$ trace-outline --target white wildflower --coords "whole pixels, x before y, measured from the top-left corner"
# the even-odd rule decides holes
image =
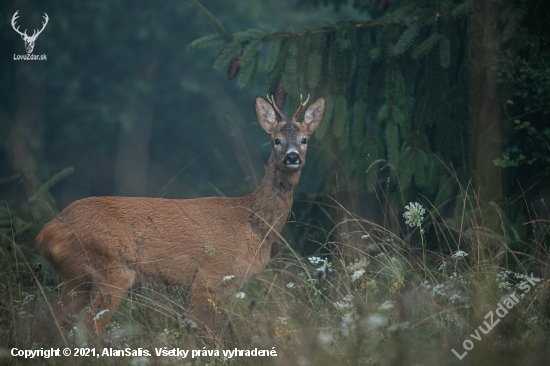
[[[365,270],[357,270],[351,275],[351,279],[353,283],[354,282],[360,278],[365,272]]]
[[[352,299],[353,301],[353,295],[347,295],[342,299],[344,300],[334,303],[334,306],[339,310],[347,310],[353,308]]]
[[[342,328],[342,332],[345,336],[349,336],[350,332],[356,329],[356,325],[359,318],[358,314],[356,313],[355,309],[353,309],[345,314],[342,318],[341,324]]]
[[[466,259],[464,258],[468,256],[468,254],[463,251],[460,250],[456,252],[451,256],[451,258],[459,260],[462,259]]]
[[[449,278],[450,280],[458,283],[464,285],[468,285],[469,283],[462,275],[457,273],[458,272],[453,272],[453,273]]]
[[[233,275],[227,275],[229,276],[225,276],[222,281],[223,282],[228,281],[236,277]]]
[[[452,303],[459,302],[461,300],[461,296],[460,295],[455,293],[455,294],[450,297],[449,299]]]
[[[319,342],[320,343],[325,346],[329,345],[332,341],[332,336],[330,333],[322,331],[318,334],[318,338]]]
[[[311,264],[316,265],[322,264],[325,261],[322,258],[318,257],[308,257],[308,261],[309,260]]]
[[[395,331],[399,329],[404,330],[408,328],[409,326],[409,322],[407,321],[404,322],[399,324],[395,324],[389,327],[388,330],[389,331]]]
[[[422,205],[416,202],[415,203],[410,203],[405,207],[406,211],[403,216],[406,220],[405,224],[410,226],[414,228],[416,226],[420,226],[423,219],[423,215],[425,214],[425,210]]]
[[[366,326],[367,330],[375,330],[378,328],[383,327],[387,324],[388,320],[386,316],[379,314],[374,314],[370,315],[366,320]]]
[[[245,296],[246,296],[244,292],[239,292],[236,294],[236,298],[241,299],[245,298]]]
[[[366,268],[367,264],[367,259],[365,258],[360,258],[362,259],[357,259],[353,262],[348,265],[347,268],[350,271],[355,271]]]
[[[349,303],[342,301],[338,301],[340,302],[335,302],[334,305],[338,310],[345,310],[349,309],[353,307],[353,305]]]
[[[290,289],[291,288],[295,287],[295,283],[291,282],[290,282],[285,286]]]
[[[189,326],[189,328],[194,329],[194,328],[198,328],[197,324],[192,320],[187,318],[186,318],[182,320],[181,323],[183,327]]]
[[[394,301],[388,300],[386,301],[380,305],[378,309],[382,311],[387,310],[389,310],[393,308],[394,307],[393,302]]]

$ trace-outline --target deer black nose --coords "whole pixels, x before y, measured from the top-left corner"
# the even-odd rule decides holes
[[[287,164],[300,164],[301,162],[301,160],[299,154],[295,152],[291,152],[286,155],[285,162]]]

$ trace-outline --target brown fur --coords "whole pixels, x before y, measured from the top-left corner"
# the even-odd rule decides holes
[[[174,285],[190,285],[192,290],[191,315],[199,321],[201,327],[219,334],[220,326],[219,317],[209,299],[215,303],[218,311],[222,312],[228,297],[226,287],[230,281],[222,282],[225,276],[249,277],[261,271],[269,260],[271,244],[282,229],[291,210],[293,192],[298,183],[308,145],[301,144],[302,138],[308,138],[320,124],[324,116],[325,102],[321,98],[309,107],[302,123],[282,121],[278,124],[272,107],[259,96],[256,100],[256,111],[259,123],[269,134],[272,141],[278,138],[281,143],[274,146],[265,176],[257,190],[248,196],[237,198],[214,197],[184,200],[155,198],[91,197],[74,202],[42,228],[37,237],[37,246],[66,284],[54,311],[60,324],[65,326],[71,313],[79,313],[88,303],[92,311],[85,317],[84,324],[101,336],[124,294],[137,279],[151,280]],[[296,146],[301,159],[300,168],[290,169],[283,163],[289,146]],[[98,321],[93,318],[100,310],[109,310]]]

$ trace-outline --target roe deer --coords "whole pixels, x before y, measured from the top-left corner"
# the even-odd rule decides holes
[[[190,285],[192,290],[191,307],[192,317],[199,320],[201,328],[219,335],[222,326],[219,318],[228,298],[226,287],[230,281],[223,281],[225,276],[245,277],[260,272],[269,260],[272,243],[285,224],[293,202],[293,192],[298,183],[305,160],[308,139],[320,125],[324,117],[326,103],[324,98],[317,99],[306,111],[302,123],[296,120],[310,99],[302,103],[302,96],[299,107],[289,122],[271,99],[270,104],[258,95],[255,100],[255,110],[259,124],[268,133],[273,146],[265,176],[256,191],[244,197],[235,198],[215,197],[182,200],[176,199],[112,197],[91,197],[74,202],[41,229],[36,242],[43,255],[65,283],[59,300],[53,309],[59,324],[64,327],[72,313],[77,315],[88,303],[91,309],[84,319],[84,324],[98,335],[102,334],[125,293],[137,279],[151,280],[174,285]],[[103,309],[102,317],[94,316]],[[217,312],[209,300],[216,304]]]

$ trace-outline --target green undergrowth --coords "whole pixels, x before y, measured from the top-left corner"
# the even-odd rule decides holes
[[[279,249],[265,270],[252,278],[226,278],[235,284],[229,288],[231,299],[221,317],[226,325],[223,339],[214,348],[197,326],[189,310],[190,294],[187,288],[149,283],[138,283],[125,295],[104,336],[96,338],[77,319],[62,330],[63,336],[43,344],[33,343],[32,325],[48,313],[48,304],[55,304],[59,290],[57,278],[47,267],[38,265],[41,261],[31,243],[18,242],[18,237],[4,233],[0,263],[0,364],[66,364],[70,360],[64,356],[29,360],[10,356],[11,349],[70,348],[94,348],[100,355],[106,349],[148,350],[151,357],[136,355],[88,357],[72,357],[73,364],[138,365],[370,365],[505,365],[509,364],[540,365],[549,360],[550,278],[545,278],[548,259],[548,220],[529,223],[530,236],[522,240],[496,204],[481,205],[463,191],[464,210],[461,216],[446,220],[439,215],[440,210],[425,202],[421,212],[416,204],[397,213],[402,227],[394,231],[353,214],[340,205],[342,221],[330,229],[317,228],[326,238],[314,255],[303,257],[294,252],[282,235],[274,244]],[[276,350],[277,356],[223,356],[223,350]],[[156,349],[200,350],[199,357],[157,356]],[[494,228],[484,224],[491,221],[491,216],[496,218]],[[424,246],[424,240],[439,244]],[[213,255],[222,255],[211,248]]]

